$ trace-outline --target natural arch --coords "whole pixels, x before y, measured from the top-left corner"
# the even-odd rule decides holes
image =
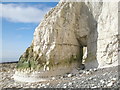
[[[99,12],[94,10],[89,6],[93,4],[87,4],[84,2],[61,2],[54,8],[48,13],[45,15],[44,19],[36,29],[35,28],[34,37],[31,45],[26,51],[20,58],[17,68],[17,74],[14,75],[14,79],[18,80],[18,77],[25,78],[26,76],[26,81],[31,81],[36,82],[41,80],[45,80],[46,78],[50,76],[61,75],[71,71],[73,69],[80,66],[82,64],[83,52],[83,47],[87,47],[87,57],[85,61],[85,67],[88,68],[93,68],[98,67],[98,60],[96,60],[100,57],[97,55],[99,50],[97,50],[99,45],[98,42],[98,36],[99,37],[98,33],[101,23],[98,22],[99,16],[101,12],[102,3],[97,3]],[[36,71],[38,73],[31,74]],[[35,77],[34,76],[33,78],[34,74],[36,75]],[[27,75],[28,76],[30,77],[28,79]],[[37,77],[39,77],[40,78],[35,78]],[[99,42],[103,42],[101,41],[99,41]],[[23,73],[20,72],[22,71]]]
[[[42,72],[39,76],[43,77],[53,76],[57,75],[64,74],[71,71],[72,70],[77,67],[80,67],[82,63],[83,53],[83,47],[87,46],[89,51],[89,46],[88,40],[91,39],[91,33],[95,32],[94,24],[96,24],[96,22],[93,17],[89,10],[85,4],[86,3],[79,2],[81,3],[77,3],[73,2],[75,3],[61,3],[54,9],[49,12],[45,17],[45,18],[41,23],[35,30],[34,37],[32,44],[20,58],[20,60],[17,67],[18,69],[19,70],[26,71],[24,70],[33,71],[45,72],[42,75]],[[59,12],[59,14],[55,14],[58,12]],[[57,9],[57,8],[61,8],[62,9]]]

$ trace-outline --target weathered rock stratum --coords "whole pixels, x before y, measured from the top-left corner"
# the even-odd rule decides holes
[[[35,28],[34,37],[32,43],[20,58],[14,78],[16,80],[22,81],[35,82],[43,80],[47,80],[49,77],[57,75],[62,75],[68,72],[69,72],[75,68],[83,66],[82,61],[83,63],[83,55],[85,56],[84,60],[85,66],[85,68],[89,69],[90,68],[98,68],[109,67],[118,65],[118,57],[120,54],[118,49],[120,44],[119,40],[118,23],[118,3],[116,2],[89,2],[89,0],[85,2],[67,2],[69,1],[64,2],[63,0],[59,2],[59,3],[56,7],[51,10],[44,16],[44,20],[40,23],[36,29]],[[86,54],[85,52],[82,48],[87,47]]]

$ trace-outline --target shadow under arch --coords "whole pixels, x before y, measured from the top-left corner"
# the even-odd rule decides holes
[[[87,23],[89,30],[89,32],[87,29],[86,32],[88,31],[88,34],[86,36],[82,37],[82,38],[78,35],[77,39],[81,47],[79,48],[87,47],[87,57],[85,61],[85,67],[86,69],[93,68],[97,68],[99,64],[98,65],[97,56],[97,46],[98,34],[97,29],[98,25],[97,27],[97,21],[93,15],[93,13],[92,12],[84,2],[82,2],[83,4],[82,8],[79,10],[81,10],[80,13],[81,14],[83,15],[81,16],[86,15]],[[83,54],[82,55],[83,57]]]

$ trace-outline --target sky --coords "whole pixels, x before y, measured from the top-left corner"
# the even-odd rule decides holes
[[[0,39],[0,44],[2,47],[0,46],[0,56],[1,54],[0,59],[1,57],[4,63],[5,58],[7,61],[7,58],[19,58],[24,52],[26,49],[26,48],[30,46],[33,39],[33,34],[35,29],[43,19],[44,16],[49,10],[57,5],[57,2],[24,2],[13,2],[7,3],[9,2],[3,2],[5,3],[0,3],[0,13],[3,13],[1,14],[0,15],[0,22],[1,20],[0,25],[3,27],[1,28],[0,29],[0,37],[2,33],[2,39]],[[10,59],[12,60],[14,59]]]

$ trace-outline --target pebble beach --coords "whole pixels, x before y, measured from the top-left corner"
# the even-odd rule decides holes
[[[96,68],[87,70],[85,69],[86,70],[81,70],[78,68],[77,68],[70,73],[66,73],[64,76],[52,77],[50,80],[42,82],[31,83],[27,83],[14,81],[15,80],[11,77],[13,76],[15,72],[15,68],[17,64],[18,63],[6,63],[4,64],[0,64],[0,76],[1,74],[0,83],[0,88],[4,89],[5,88],[119,88],[120,86],[120,82],[118,76],[119,78],[119,74],[118,70],[119,72],[118,66],[114,67],[104,68],[98,69]]]

